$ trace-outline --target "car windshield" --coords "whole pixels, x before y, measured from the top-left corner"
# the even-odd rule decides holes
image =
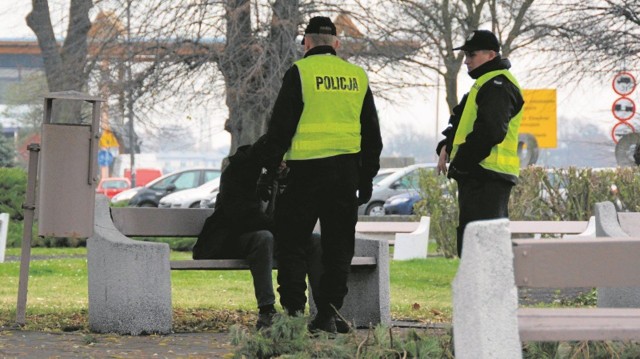
[[[197,187],[198,183],[200,172],[190,171],[192,172],[186,172],[181,174],[176,180],[173,184],[175,185],[177,190],[187,189]]]
[[[220,177],[221,173],[221,171],[219,170],[208,170],[206,171],[205,172],[205,182],[208,182],[212,180]]]
[[[104,188],[115,189],[127,188],[129,186],[128,185],[126,181],[107,181],[102,184],[103,189]]]
[[[378,174],[373,178],[372,183],[374,185],[378,183],[393,173],[394,172],[386,172],[388,173],[384,173]]]
[[[177,190],[187,189],[197,187],[200,175],[200,171],[196,170],[194,171],[189,171],[173,174],[161,179],[156,182],[152,182],[152,185],[148,187],[153,190],[160,191],[165,190],[169,185],[173,184]]]

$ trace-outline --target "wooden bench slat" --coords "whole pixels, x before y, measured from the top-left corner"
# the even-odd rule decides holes
[[[581,233],[587,229],[588,221],[510,221],[509,225],[509,229],[512,234],[556,234],[554,233],[563,234],[576,234]]]
[[[635,236],[640,235],[640,216],[638,212],[618,212],[617,214],[619,223],[622,230],[631,236]]]
[[[228,270],[235,270],[248,269],[249,267],[246,260],[240,259],[217,259],[215,260],[187,260],[171,261],[170,264],[172,270],[201,270],[205,269]]]
[[[187,260],[171,261],[170,264],[172,270],[241,270],[249,268],[247,261],[240,259],[215,259],[213,260]],[[353,257],[351,265],[354,266],[374,266],[378,263],[375,257]],[[277,266],[273,267],[277,269]]]
[[[513,240],[515,282],[518,287],[542,288],[593,287],[619,287],[640,286],[640,266],[628,264],[633,263],[640,263],[640,240],[626,237],[621,238],[561,239],[530,240]]]
[[[213,209],[201,209],[151,208],[125,207],[111,207],[111,214],[113,222],[117,229],[126,236],[169,237],[197,237],[201,231],[206,218],[213,214]]]
[[[581,340],[631,340],[640,338],[640,308],[519,308],[518,312],[519,332],[521,341],[558,341]]]
[[[114,225],[126,236],[138,237],[142,236],[151,237],[165,236],[170,237],[195,237],[199,234],[206,219],[213,213],[213,209],[192,209],[158,208],[120,207],[111,207],[111,214]],[[414,231],[419,227],[420,222],[383,222],[374,221],[370,222],[356,222],[356,232],[367,233],[409,233]]]

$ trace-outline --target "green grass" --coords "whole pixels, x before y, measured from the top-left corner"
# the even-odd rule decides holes
[[[43,256],[80,256],[75,258],[31,260],[27,310],[27,324],[33,329],[54,329],[86,325],[86,316],[88,305],[88,286],[86,256],[86,248],[32,248],[32,257]],[[183,322],[190,327],[198,327],[198,317],[209,318],[212,312],[223,312],[226,317],[246,312],[253,316],[256,310],[250,271],[171,271],[172,301],[177,325]],[[424,260],[391,261],[390,267],[391,285],[391,310],[393,319],[428,321],[451,321],[451,291],[450,286],[459,261],[436,257]],[[19,261],[0,263],[0,277],[4,279],[0,289],[0,327],[12,325],[15,320],[19,275]],[[190,259],[191,253],[171,251],[171,260]],[[8,248],[6,256],[20,256],[20,248]]]

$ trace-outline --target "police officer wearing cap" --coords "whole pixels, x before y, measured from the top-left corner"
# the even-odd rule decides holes
[[[306,28],[303,40],[305,55],[285,73],[282,86],[274,105],[262,151],[263,162],[266,172],[260,182],[269,184],[283,158],[289,169],[286,188],[278,199],[275,212],[276,230],[276,257],[278,261],[278,290],[283,308],[291,315],[304,313],[307,265],[305,259],[311,233],[319,219],[321,228],[323,274],[320,280],[319,293],[313,293],[318,312],[308,327],[312,331],[336,332],[336,310],[340,309],[348,291],[347,280],[354,251],[357,206],[370,200],[372,189],[372,178],[377,174],[382,144],[377,113],[367,75],[363,69],[338,57],[336,51],[340,44],[336,34],[336,27],[328,17],[313,17]],[[266,201],[270,194],[258,188]]]
[[[439,157],[437,170],[458,182],[459,224],[457,230],[457,247],[458,257],[462,256],[464,228],[470,221],[500,218],[508,218],[508,205],[511,189],[517,183],[520,165],[517,151],[518,145],[518,131],[522,117],[523,101],[521,89],[516,79],[508,70],[511,66],[510,62],[500,57],[500,45],[495,35],[488,30],[476,30],[468,37],[463,46],[453,49],[464,51],[469,76],[475,80],[471,89],[454,109],[449,121],[449,125],[442,133],[447,137],[437,145],[436,151]],[[446,163],[449,159],[450,164],[447,170]]]

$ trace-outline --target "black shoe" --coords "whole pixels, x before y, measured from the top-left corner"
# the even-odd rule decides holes
[[[256,325],[256,329],[259,330],[266,328],[270,328],[273,323],[273,318],[278,313],[274,310],[275,311],[271,311],[263,313],[259,313],[258,318]]]
[[[335,316],[335,321],[337,333],[346,334],[352,332],[352,329],[350,323],[343,320],[338,316]]]
[[[318,313],[314,319],[309,323],[308,328],[309,332],[313,334],[317,334],[321,331],[326,332],[334,335],[337,331],[335,315],[333,314],[322,313]]]

